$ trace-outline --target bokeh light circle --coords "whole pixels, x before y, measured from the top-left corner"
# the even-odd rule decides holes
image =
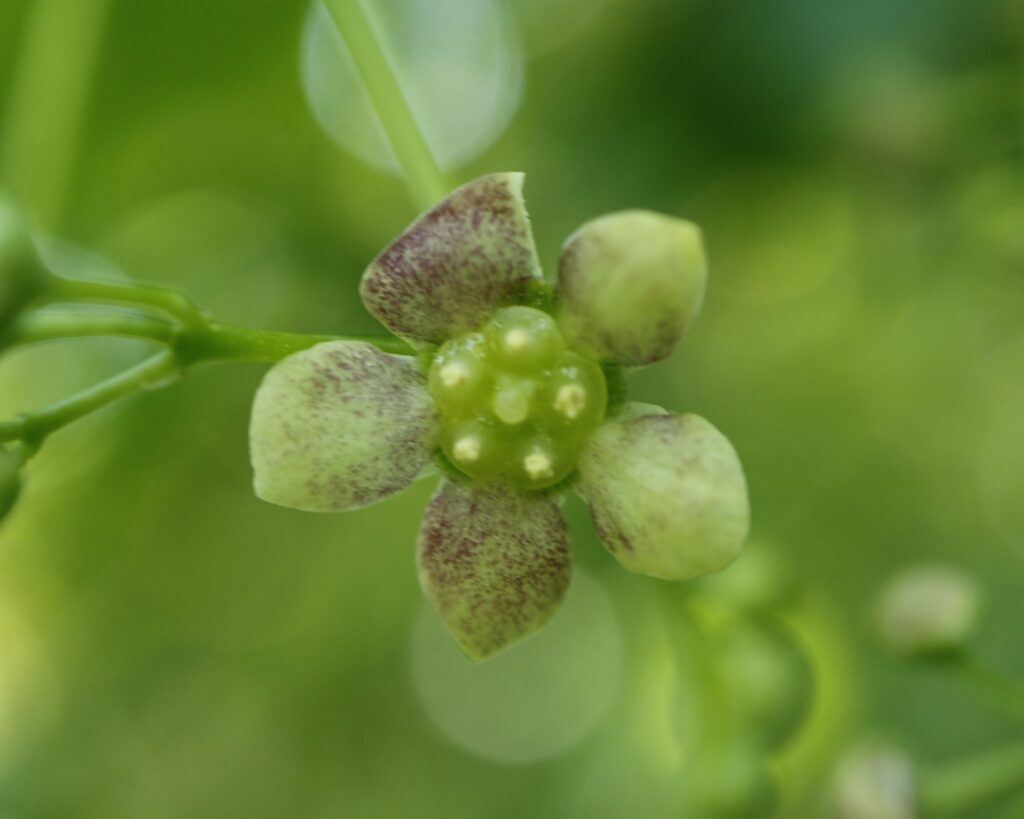
[[[429,145],[442,168],[452,170],[482,154],[504,130],[519,104],[522,84],[522,49],[504,6],[494,0],[380,0],[370,7],[400,82]],[[399,170],[382,129],[372,109],[349,52],[322,2],[315,0],[309,9],[302,38],[301,69],[304,90],[318,123],[337,144],[377,168],[397,174]]]
[[[606,592],[594,581],[577,571],[562,607],[542,630],[534,636],[481,663],[473,663],[462,654],[433,611],[425,607],[414,627],[412,643],[412,671],[415,688],[428,717],[449,740],[471,753],[503,763],[527,763],[559,755],[581,742],[598,726],[616,698],[622,675],[623,649],[620,629]]]

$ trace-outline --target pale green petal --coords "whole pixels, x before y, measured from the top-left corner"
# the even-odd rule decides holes
[[[588,222],[567,240],[560,260],[557,291],[560,323],[571,344],[580,352],[603,361],[628,366],[648,365],[669,355],[699,312],[705,292],[706,264],[700,228],[687,221],[647,211],[633,210],[606,215]]]
[[[555,503],[547,496],[520,493],[500,486],[476,487],[446,481],[432,499],[425,516],[417,544],[419,575],[423,590],[468,657],[479,660],[536,631],[550,618],[563,598],[571,576],[568,530]]]
[[[481,327],[496,307],[520,301],[531,285],[542,275],[522,195],[523,174],[501,173],[482,177],[463,185],[422,216],[369,266],[362,279],[361,294],[367,309],[397,335],[415,341],[439,343],[452,336]]]
[[[629,404],[622,413],[607,421],[595,434],[579,462],[580,483],[578,490],[590,507],[598,533],[617,560],[628,570],[670,580],[687,579],[726,568],[740,553],[749,527],[749,507],[745,480],[739,459],[728,440],[707,421],[696,415],[646,414]]]
[[[369,505],[405,488],[413,482],[430,457],[437,425],[424,380],[413,358],[387,354],[364,342],[338,341],[321,344],[287,358],[269,371],[255,397],[250,433],[251,455],[255,473],[255,489],[260,498],[277,504],[308,511],[335,512]]]

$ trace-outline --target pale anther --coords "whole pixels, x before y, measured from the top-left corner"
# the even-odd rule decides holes
[[[463,463],[469,463],[477,461],[481,454],[481,442],[479,438],[475,436],[465,436],[456,441],[453,448],[453,455],[456,460]]]
[[[455,388],[466,384],[470,376],[469,368],[465,364],[458,362],[452,362],[442,366],[439,373],[440,379],[444,386],[448,388]]]
[[[586,392],[580,384],[565,384],[558,389],[554,403],[554,408],[568,419],[573,420],[577,418],[586,405]]]
[[[553,464],[549,455],[541,451],[535,451],[527,455],[524,461],[524,469],[532,481],[550,478],[553,476]]]

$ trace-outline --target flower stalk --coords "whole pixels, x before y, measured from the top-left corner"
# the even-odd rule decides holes
[[[361,0],[323,0],[352,57],[366,90],[373,109],[387,137],[388,142],[403,173],[412,201],[418,210],[425,210],[435,204],[448,192],[449,188],[418,123],[372,20]]]
[[[952,817],[965,815],[967,811],[989,800],[1024,788],[1024,744],[1018,743],[984,751],[966,758],[928,768],[921,776],[921,800],[928,816],[941,817]]]
[[[965,680],[990,696],[993,702],[1003,709],[1006,714],[1014,717],[1019,721],[1024,722],[1024,683],[996,668],[967,649],[963,649],[952,654],[947,658],[948,662]]]
[[[99,314],[48,311],[29,313],[17,319],[4,341],[12,347],[80,337],[124,337],[153,342],[166,348],[151,358],[103,382],[49,406],[0,423],[0,442],[19,440],[38,448],[48,436],[70,423],[124,397],[168,383],[193,365],[215,362],[241,362],[272,363],[326,341],[346,340],[367,342],[389,352],[409,353],[409,345],[392,337],[339,336],[265,331],[213,321],[179,291],[145,285],[115,284],[55,278],[56,283],[47,300],[63,301],[109,302],[134,307],[139,312]],[[167,314],[163,319],[140,311],[156,308]]]

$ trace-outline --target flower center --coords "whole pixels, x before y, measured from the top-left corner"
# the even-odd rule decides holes
[[[468,476],[482,480],[503,480],[521,489],[541,489],[563,480],[572,470],[584,442],[603,420],[608,395],[604,375],[599,365],[569,350],[554,320],[543,311],[517,305],[499,310],[482,330],[450,340],[441,347],[430,366],[429,388],[441,418],[441,447],[453,464]]]

